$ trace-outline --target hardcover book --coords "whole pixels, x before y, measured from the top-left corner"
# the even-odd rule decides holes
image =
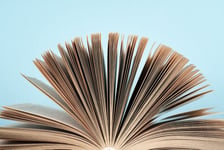
[[[108,37],[107,50],[104,51],[101,44],[101,34],[92,34],[90,39],[87,37],[87,43],[83,43],[81,38],[76,38],[70,43],[66,43],[65,46],[58,45],[60,56],[49,50],[43,54],[43,58],[34,60],[35,65],[47,80],[49,84],[43,82],[33,77],[23,75],[27,80],[63,109],[59,109],[51,108],[47,106],[27,103],[10,106],[4,106],[1,111],[0,117],[4,119],[14,120],[19,123],[0,127],[0,149],[8,150],[53,149],[94,150],[181,150],[189,149],[194,150],[224,150],[224,123],[223,119],[206,119],[203,117],[212,113],[209,108],[203,108],[166,116],[162,117],[169,112],[197,99],[212,91],[206,88],[209,86],[204,82],[205,78],[196,67],[188,62],[188,59],[183,56],[169,47],[161,44],[157,46],[153,45],[141,69],[140,65],[148,39],[143,37],[139,39],[137,36],[129,36],[126,40],[117,33],[110,33]]]

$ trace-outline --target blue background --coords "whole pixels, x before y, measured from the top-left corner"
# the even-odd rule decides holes
[[[224,50],[223,46],[224,42],[224,2],[215,0],[190,0],[181,1],[177,0],[137,1],[128,0],[124,1],[119,0],[107,1],[66,1],[47,0],[37,1],[28,0],[24,1],[0,0],[0,7],[0,79],[0,105],[2,106],[28,102],[37,103],[55,107],[57,106],[44,95],[26,81],[20,74],[21,73],[39,78],[44,80],[32,62],[36,58],[40,58],[42,53],[50,48],[57,53],[57,44],[69,41],[75,37],[80,36],[84,38],[92,33],[101,32],[104,39],[104,49],[106,49],[106,43],[107,34],[112,31],[118,32],[125,35],[134,34],[149,37],[150,42],[154,42],[166,44],[185,56],[190,59],[190,63],[195,64],[201,71],[207,79],[207,83],[211,84],[210,88],[214,90],[214,92],[205,96],[198,101],[188,105],[176,111],[181,111],[203,107],[215,107],[214,111],[224,111],[224,93],[223,89],[224,65]],[[9,123],[4,120],[0,120],[0,125]],[[221,114],[210,117],[218,117],[224,118],[224,115]]]

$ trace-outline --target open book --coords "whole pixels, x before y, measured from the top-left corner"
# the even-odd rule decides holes
[[[194,65],[188,63],[188,59],[164,45],[160,45],[157,47],[152,47],[141,70],[139,64],[142,59],[143,53],[147,43],[147,38],[138,39],[137,36],[129,36],[126,41],[116,33],[109,33],[107,51],[105,56],[101,43],[101,34],[95,34],[91,35],[90,42],[87,37],[87,46],[85,46],[81,38],[75,38],[71,44],[66,43],[65,47],[58,45],[60,57],[51,51],[46,52],[43,56],[43,59],[36,59],[34,62],[37,67],[50,84],[49,85],[33,77],[23,76],[32,84],[45,94],[62,108],[61,110],[53,109],[43,105],[29,104],[22,104],[4,107],[1,112],[1,118],[18,121],[18,124],[4,127],[0,127],[0,149],[23,149],[63,149],[86,150],[152,150],[183,149],[224,150],[224,121],[220,119],[205,119],[201,117],[211,113],[208,108],[185,112],[164,117],[163,114],[176,108],[193,101],[212,91],[206,90],[208,85],[204,84],[205,79],[200,72],[196,69]]]

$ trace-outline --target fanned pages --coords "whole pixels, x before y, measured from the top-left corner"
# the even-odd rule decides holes
[[[120,37],[118,33],[109,33],[107,50],[103,50],[100,34],[92,34],[90,40],[87,36],[87,48],[80,38],[76,38],[70,43],[66,43],[65,46],[58,45],[60,56],[51,51],[47,51],[43,56],[43,59],[37,59],[33,62],[50,84],[49,85],[35,78],[23,75],[27,80],[51,99],[63,109],[59,110],[35,104],[21,104],[3,107],[0,117],[4,119],[14,120],[19,123],[4,127],[0,127],[0,149],[10,150],[27,149],[63,149],[86,150],[162,150],[170,149],[175,150],[179,149],[183,150],[187,149],[202,150],[223,150],[224,146],[224,120],[220,119],[205,119],[201,117],[214,113],[209,108],[205,108],[169,115],[162,118],[163,114],[193,101],[212,91],[207,89],[208,85],[204,83],[205,79],[198,69],[193,65],[188,63],[188,59],[166,46],[161,44],[157,48],[153,45],[142,68],[139,66],[142,60],[148,39],[135,36],[128,36],[128,38]]]

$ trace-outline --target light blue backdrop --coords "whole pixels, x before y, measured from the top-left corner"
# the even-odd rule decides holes
[[[214,111],[224,111],[224,87],[223,83],[224,73],[223,69],[224,63],[224,2],[215,0],[190,0],[181,1],[179,0],[162,0],[152,1],[148,0],[142,1],[141,0],[135,1],[129,0],[123,1],[119,0],[107,1],[74,1],[63,0],[59,1],[41,0],[43,1],[23,0],[19,1],[13,0],[1,0],[0,5],[0,100],[1,106],[27,102],[38,103],[54,107],[56,106],[53,102],[27,82],[20,74],[21,73],[43,79],[35,67],[32,62],[36,57],[40,58],[42,53],[47,49],[51,49],[57,52],[56,45],[65,41],[69,41],[75,37],[80,36],[84,37],[92,33],[101,32],[104,39],[107,38],[107,34],[112,31],[120,32],[125,35],[132,34],[149,37],[150,41],[155,41],[158,43],[163,43],[168,45],[189,58],[191,63],[195,64],[201,71],[207,79],[211,86],[214,92],[205,96],[200,100],[180,109],[179,111],[209,106],[215,107]],[[0,120],[0,125],[7,124],[6,120]],[[223,114],[212,117],[220,117],[224,118]],[[104,49],[106,47],[104,42]]]

